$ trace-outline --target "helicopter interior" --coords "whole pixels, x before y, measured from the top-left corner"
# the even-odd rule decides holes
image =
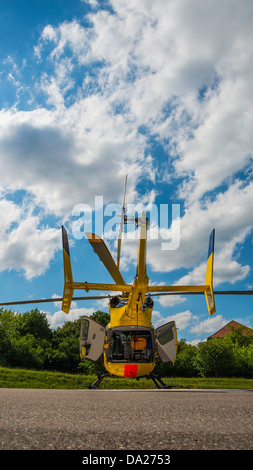
[[[155,344],[153,331],[148,328],[141,328],[137,326],[133,327],[129,327],[113,328],[108,331],[107,340],[105,344],[106,354],[106,358],[108,362],[143,362],[145,363],[154,361]]]

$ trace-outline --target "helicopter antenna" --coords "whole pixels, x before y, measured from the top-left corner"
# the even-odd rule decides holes
[[[117,266],[119,269],[120,261],[121,243],[123,230],[125,219],[125,198],[126,194],[127,178],[127,174],[125,178],[125,183],[123,196],[121,212],[120,229],[119,228],[118,242],[117,261]]]

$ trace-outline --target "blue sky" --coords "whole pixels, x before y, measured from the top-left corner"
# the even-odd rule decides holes
[[[74,0],[2,0],[0,7],[0,211],[1,215],[0,288],[2,301],[61,296],[63,287],[63,268],[61,248],[61,224],[65,225],[69,233],[74,277],[75,281],[110,282],[111,278],[94,254],[86,239],[77,240],[72,236],[73,208],[78,204],[87,204],[94,210],[96,196],[103,196],[104,205],[121,204],[125,174],[128,173],[127,203],[154,204],[168,204],[170,220],[172,204],[180,204],[180,245],[177,250],[161,250],[161,240],[150,240],[148,247],[148,275],[152,284],[204,284],[209,233],[216,228],[214,279],[215,289],[253,289],[252,262],[253,193],[252,166],[253,90],[252,29],[253,5],[250,0],[199,2],[192,0],[132,0],[90,1]],[[176,320],[179,337],[193,343],[203,340],[233,319],[252,327],[252,297],[216,297],[216,314],[209,319],[204,297],[167,297],[156,299],[152,322],[157,326],[172,318]],[[75,302],[68,317],[57,304],[47,304],[45,308],[50,324],[54,328],[100,308],[107,311],[106,302]],[[136,243],[124,239],[122,246],[121,270],[127,282],[132,283],[136,267]],[[116,257],[115,241],[108,239],[107,243]]]

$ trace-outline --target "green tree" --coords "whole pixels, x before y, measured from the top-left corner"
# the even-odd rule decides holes
[[[197,370],[198,370],[200,375],[204,377],[216,377],[229,376],[233,375],[234,369],[234,357],[233,352],[230,346],[223,341],[219,339],[213,339],[204,343],[200,343],[197,350],[195,362]]]
[[[7,357],[8,359],[8,363],[13,367],[27,368],[36,369],[42,369],[44,362],[44,352],[33,335],[27,334],[27,335],[16,338],[12,340],[12,347],[9,352]]]
[[[25,314],[16,313],[10,310],[0,310],[0,363],[5,366],[14,367],[37,368],[42,369],[46,358],[46,351],[51,348],[50,341],[51,331],[46,320],[45,314],[41,313],[36,309],[30,312],[26,312]]]
[[[105,327],[107,326],[110,321],[110,314],[99,310],[95,312],[89,317],[93,320]]]
[[[233,333],[222,339],[223,344],[230,349],[233,356],[233,376],[248,377],[250,378],[253,377],[253,347],[252,336],[247,338],[242,335],[235,335]]]
[[[224,341],[228,340],[234,343],[234,344],[238,344],[240,347],[247,346],[253,343],[253,332],[252,328],[248,328],[244,335],[243,333],[245,329],[246,328],[242,325],[236,328],[231,325],[230,326],[230,333],[224,338],[223,339]]]
[[[173,370],[174,375],[182,377],[193,377],[198,376],[198,372],[195,361],[197,352],[197,347],[189,344],[187,344],[185,340],[180,340],[178,343],[177,356]]]
[[[73,372],[77,370],[77,367],[80,361],[79,352],[79,338],[81,323],[81,319],[74,321],[67,321],[64,325],[53,332],[52,339],[52,348],[51,355],[49,356],[46,364],[48,368],[62,371],[67,372]]]
[[[88,360],[80,361],[79,346],[79,340],[82,317],[77,320],[72,322],[68,321],[61,327],[54,331],[52,335],[52,350],[46,361],[45,366],[48,368],[68,372],[75,372],[78,370],[88,374],[89,373],[103,373],[105,369],[100,363],[94,363]],[[91,315],[90,318],[105,327],[110,321],[110,314],[98,310]]]
[[[17,332],[15,319],[12,311],[0,309],[0,364],[3,366],[8,366],[9,364],[8,359],[9,355],[13,348],[12,344],[12,340]]]
[[[37,323],[44,322],[44,316],[37,310],[31,313],[33,327],[24,327],[29,321],[30,311],[25,314],[16,313],[10,310],[1,310],[0,315],[0,361],[2,365],[12,367],[20,367],[40,369],[43,367],[45,356],[44,349],[46,340],[35,337],[33,333]],[[47,325],[47,327],[48,334],[51,331]]]
[[[28,334],[28,333],[32,335],[38,339],[44,339],[51,340],[52,336],[52,332],[49,326],[45,313],[41,312],[38,309],[34,309],[21,315],[20,320],[21,325],[20,326],[20,333],[22,336]]]

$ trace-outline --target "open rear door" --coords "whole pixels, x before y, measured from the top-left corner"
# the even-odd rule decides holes
[[[104,345],[106,331],[104,327],[88,317],[83,317],[83,320],[81,328],[80,337],[80,355],[81,359],[88,359],[92,361],[98,361],[102,354]]]
[[[158,354],[162,362],[171,362],[174,364],[176,358],[177,348],[177,334],[176,325],[174,321],[172,321],[156,329],[156,334],[157,346]]]

